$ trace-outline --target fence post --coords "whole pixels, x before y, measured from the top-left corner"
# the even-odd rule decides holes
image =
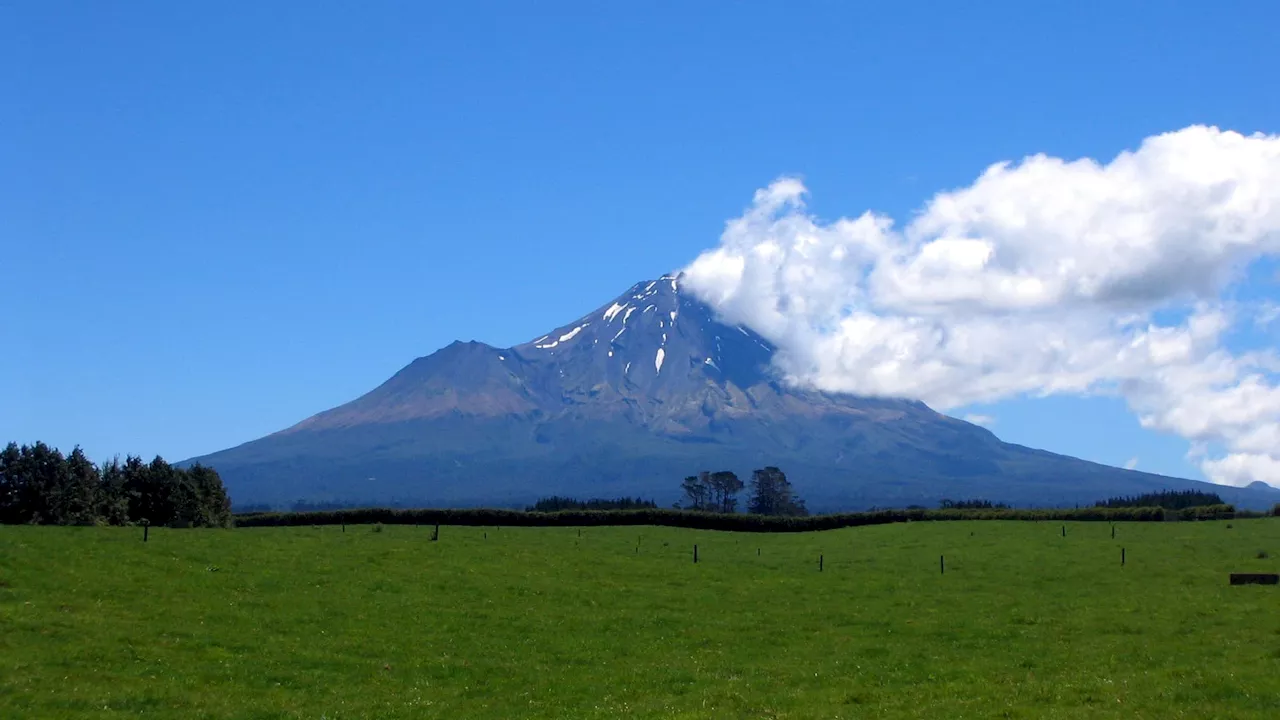
[[[940,574],[945,574],[945,557],[940,555]]]
[[[1125,552],[1125,548],[1122,548],[1122,554],[1121,552],[1122,560],[1122,567],[1125,565],[1126,561]]]
[[[435,526],[431,540],[433,542],[438,541],[439,535],[439,522]]]
[[[149,527],[149,523],[144,523],[144,543],[148,541]]]
[[[824,556],[820,554],[819,561],[819,572],[823,572],[824,560]]]
[[[1115,528],[1114,523],[1111,527],[1111,538],[1115,540]]]
[[[1062,537],[1066,537],[1065,526],[1064,524],[1062,527]]]
[[[694,543],[693,550],[693,562],[696,564],[698,561],[698,545]]]

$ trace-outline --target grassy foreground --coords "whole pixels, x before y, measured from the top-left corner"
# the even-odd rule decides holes
[[[1280,717],[1280,586],[1228,586],[1228,572],[1280,572],[1280,520],[1223,522],[1118,524],[1114,541],[1107,523],[1061,523],[1003,522],[910,523],[801,534],[748,534],[657,528],[528,528],[442,528],[440,542],[430,542],[431,528],[406,526],[153,531],[146,545],[135,528],[0,527],[0,717],[346,718],[881,717]]]

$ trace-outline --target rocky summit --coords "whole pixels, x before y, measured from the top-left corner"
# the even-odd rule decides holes
[[[1245,507],[1271,507],[1280,493],[1268,487],[1230,488],[1111,467],[1002,442],[986,429],[933,411],[921,402],[820,392],[788,385],[773,370],[774,346],[751,329],[722,323],[712,308],[681,288],[679,275],[638,283],[597,310],[512,349],[460,341],[412,362],[370,393],[266,437],[195,460],[217,467],[237,504],[289,505],[295,502],[519,506],[549,494],[583,497],[643,496],[667,505],[677,500],[680,479],[701,470],[733,470],[745,479],[754,468],[771,465],[782,467],[811,508],[818,511],[935,504],[942,498],[982,498],[1022,505],[1070,505],[1167,488],[1211,490]]]

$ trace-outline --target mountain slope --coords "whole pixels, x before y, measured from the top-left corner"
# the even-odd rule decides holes
[[[932,504],[941,498],[982,497],[1021,504],[1071,504],[1164,488],[1207,487],[1248,506],[1269,506],[1280,493],[1265,488],[1233,489],[1114,468],[1003,443],[985,429],[938,413],[919,402],[825,393],[785,386],[770,370],[775,348],[750,329],[722,324],[708,306],[680,289],[678,276],[636,284],[605,306],[536,339],[509,349],[459,342],[413,362],[368,394],[270,436],[197,459],[218,468],[238,503],[288,503],[299,499],[335,501],[518,505],[545,495],[640,495],[673,502],[680,478],[702,469],[732,469],[744,477],[766,463],[783,467],[814,509],[848,509],[879,505]]]

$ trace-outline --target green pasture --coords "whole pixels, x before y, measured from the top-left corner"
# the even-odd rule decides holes
[[[796,534],[749,534],[648,527],[544,528],[443,527],[437,543],[429,526],[340,526],[219,530],[152,529],[144,545],[141,528],[0,527],[0,718],[906,718],[1180,718],[1280,718],[1280,586],[1229,586],[1229,572],[1280,572],[1280,519],[1225,522],[1118,523],[1067,523],[1027,522],[918,522]]]

